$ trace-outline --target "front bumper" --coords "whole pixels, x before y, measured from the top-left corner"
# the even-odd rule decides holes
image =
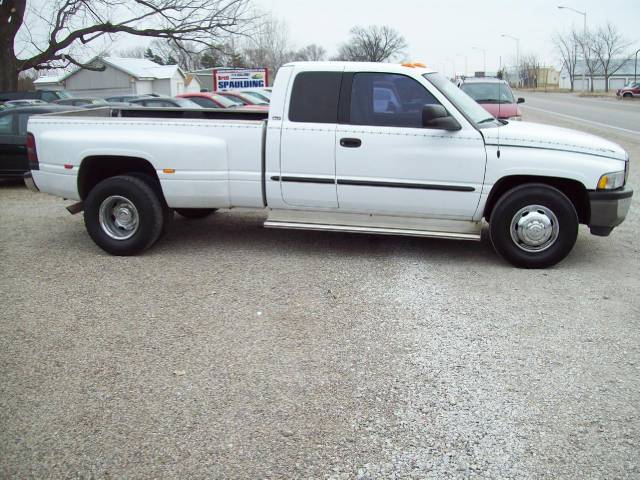
[[[630,207],[633,194],[633,190],[626,187],[620,189],[611,191],[589,191],[589,197],[591,212],[589,227],[592,234],[600,236],[608,236],[614,228],[620,224],[625,219]]]
[[[24,172],[23,179],[25,184],[28,189],[33,192],[39,192],[39,190],[33,179],[33,177],[30,171],[29,171],[25,173]]]

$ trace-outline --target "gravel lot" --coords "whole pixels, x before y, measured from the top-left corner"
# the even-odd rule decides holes
[[[0,185],[0,251],[2,255],[0,330],[0,477],[9,478],[639,478],[640,474],[640,241],[640,203],[636,194],[629,219],[608,238],[593,237],[583,226],[573,253],[560,265],[545,271],[515,270],[497,257],[487,240],[480,243],[261,229],[262,212],[222,212],[201,222],[177,219],[172,230],[153,250],[135,259],[111,257],[99,250],[86,235],[81,215],[69,216],[61,199],[30,192],[19,185]],[[640,140],[583,127],[624,144],[632,156],[631,185],[640,186]],[[577,127],[565,121],[531,113],[527,119]]]

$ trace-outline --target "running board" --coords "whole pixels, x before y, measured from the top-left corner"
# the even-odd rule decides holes
[[[408,236],[449,239],[481,241],[481,222],[434,219],[425,219],[410,217],[381,216],[330,212],[319,212],[292,210],[272,210],[264,223],[264,227],[269,228],[292,229],[375,234]]]

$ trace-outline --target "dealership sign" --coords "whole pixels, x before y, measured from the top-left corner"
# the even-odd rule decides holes
[[[214,91],[220,91],[237,89],[258,88],[262,88],[267,87],[268,81],[268,72],[266,68],[256,68],[252,69],[213,69],[213,81]]]

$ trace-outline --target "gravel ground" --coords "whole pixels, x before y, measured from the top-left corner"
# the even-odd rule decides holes
[[[608,238],[593,237],[583,226],[573,253],[557,267],[540,272],[513,269],[495,255],[487,239],[480,243],[261,229],[262,212],[221,212],[201,222],[177,219],[172,230],[155,248],[139,258],[114,258],[97,249],[85,233],[81,215],[71,216],[62,207],[69,202],[6,183],[0,187],[0,252],[2,256],[0,331],[0,477],[7,478],[634,478],[640,477],[640,349],[637,337],[640,320],[640,203],[635,197],[629,219]],[[639,185],[640,140],[585,128],[623,143],[633,158],[631,185]],[[572,126],[564,121],[530,114],[527,119]]]

